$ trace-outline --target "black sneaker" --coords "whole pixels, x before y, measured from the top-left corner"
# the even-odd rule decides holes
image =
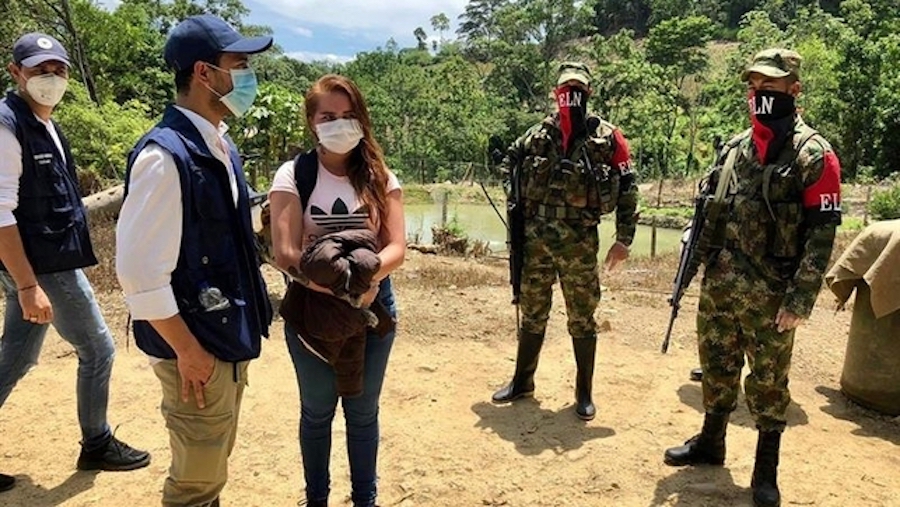
[[[4,474],[0,474],[0,492],[6,491],[12,489],[15,485],[16,481],[14,477]]]
[[[90,452],[86,452],[83,447],[77,462],[77,469],[85,471],[93,470],[114,471],[126,471],[138,469],[148,466],[150,462],[150,456],[148,452],[135,449],[112,436],[106,447]]]

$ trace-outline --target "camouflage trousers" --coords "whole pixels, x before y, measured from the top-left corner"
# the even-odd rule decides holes
[[[598,266],[598,255],[599,241],[597,228],[560,220],[536,218],[525,223],[526,240],[520,300],[520,309],[522,313],[522,331],[544,335],[552,304],[552,285],[559,279],[566,306],[568,331],[573,338],[582,338],[595,335],[597,330],[594,314],[600,300],[600,290]]]
[[[745,378],[744,389],[748,407],[759,429],[765,431],[784,431],[786,410],[790,402],[788,379],[795,331],[778,332],[775,319],[785,294],[786,283],[761,277],[740,252],[732,253],[726,249],[720,252],[715,262],[708,268],[703,278],[697,320],[699,355],[703,372],[703,399],[706,412],[717,413],[729,413],[736,408],[745,356],[750,373]]]

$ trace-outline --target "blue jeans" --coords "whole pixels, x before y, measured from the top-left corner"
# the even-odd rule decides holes
[[[285,325],[287,346],[295,368],[301,395],[300,445],[306,484],[306,498],[311,501],[327,500],[330,490],[329,468],[332,437],[332,424],[338,400],[334,372],[331,366],[310,353],[302,344],[293,329]],[[382,338],[372,333],[367,336],[365,356],[363,393],[358,397],[341,399],[346,423],[347,445],[352,487],[351,498],[355,507],[375,507],[377,475],[376,471],[379,440],[379,400],[389,356],[395,336],[393,332]],[[382,283],[377,297],[392,315],[396,316],[396,307],[390,279],[386,278]]]
[[[37,280],[52,305],[54,318],[52,323],[59,334],[75,348],[79,361],[77,373],[77,398],[78,418],[82,433],[82,446],[89,452],[106,445],[111,434],[106,418],[109,394],[109,384],[115,351],[112,337],[99,310],[91,286],[81,269],[37,275]],[[0,270],[0,283],[3,287],[6,301],[3,333],[0,339],[0,408],[4,404],[16,384],[37,362],[49,324],[35,324],[23,319],[22,309],[19,303],[16,284],[7,272]]]

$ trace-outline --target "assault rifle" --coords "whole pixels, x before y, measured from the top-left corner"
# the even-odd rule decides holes
[[[518,307],[521,291],[521,280],[524,261],[525,235],[525,214],[524,209],[525,205],[521,187],[521,170],[518,161],[510,169],[510,184],[509,197],[507,201],[507,211],[508,233],[507,243],[509,259],[510,283],[512,287],[512,304],[517,305],[517,324],[518,322]]]
[[[723,209],[722,199],[733,171],[734,150],[724,165],[728,175],[723,175],[720,171],[716,189],[712,189],[711,173],[699,183],[697,196],[694,203],[694,212],[689,228],[687,241],[682,246],[678,267],[673,285],[673,292],[669,299],[672,309],[666,334],[660,350],[664,355],[667,351],[674,323],[680,309],[680,303],[685,291],[698,271],[702,258],[712,250],[719,241],[716,235],[719,231],[719,217]],[[725,145],[717,134],[713,141],[716,163],[720,162]],[[704,230],[707,224],[712,224],[714,229]]]
[[[524,262],[525,230],[524,197],[522,196],[520,167],[517,160],[510,168],[509,183],[507,190],[506,219],[502,216],[500,211],[491,198],[483,184],[481,186],[488,200],[507,230],[507,248],[509,255],[509,273],[512,290],[512,304],[516,306],[516,317],[517,331],[520,324],[519,305],[521,290],[521,279]],[[504,155],[499,137],[492,136],[489,147],[491,159],[495,167],[503,162]]]
[[[672,308],[667,330],[661,348],[663,355],[667,352],[674,323],[680,310],[681,300],[687,287],[699,270],[700,258],[697,250],[705,219],[705,208],[707,197],[703,191],[695,198],[694,209],[694,214],[689,227],[688,238],[681,251],[679,263],[674,282],[672,294],[668,301]]]

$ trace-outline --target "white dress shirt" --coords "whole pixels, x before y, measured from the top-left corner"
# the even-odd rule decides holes
[[[116,270],[132,317],[136,320],[157,320],[171,317],[179,313],[171,283],[171,275],[177,264],[181,244],[183,208],[179,175],[174,159],[170,153],[154,143],[148,145],[138,154],[132,167],[127,196],[121,210],[116,233]],[[227,128],[223,122],[217,127],[193,111],[176,106],[198,129],[212,155],[223,163],[227,169],[233,200],[236,207],[238,197],[237,182],[228,153],[224,149],[227,144],[222,137]]]
[[[17,224],[13,211],[18,208],[19,182],[23,169],[22,156],[22,147],[14,132],[0,124],[0,228]],[[44,125],[55,144],[59,155],[65,165],[66,160],[61,141],[56,130],[51,121],[45,121],[35,115],[36,119]]]

